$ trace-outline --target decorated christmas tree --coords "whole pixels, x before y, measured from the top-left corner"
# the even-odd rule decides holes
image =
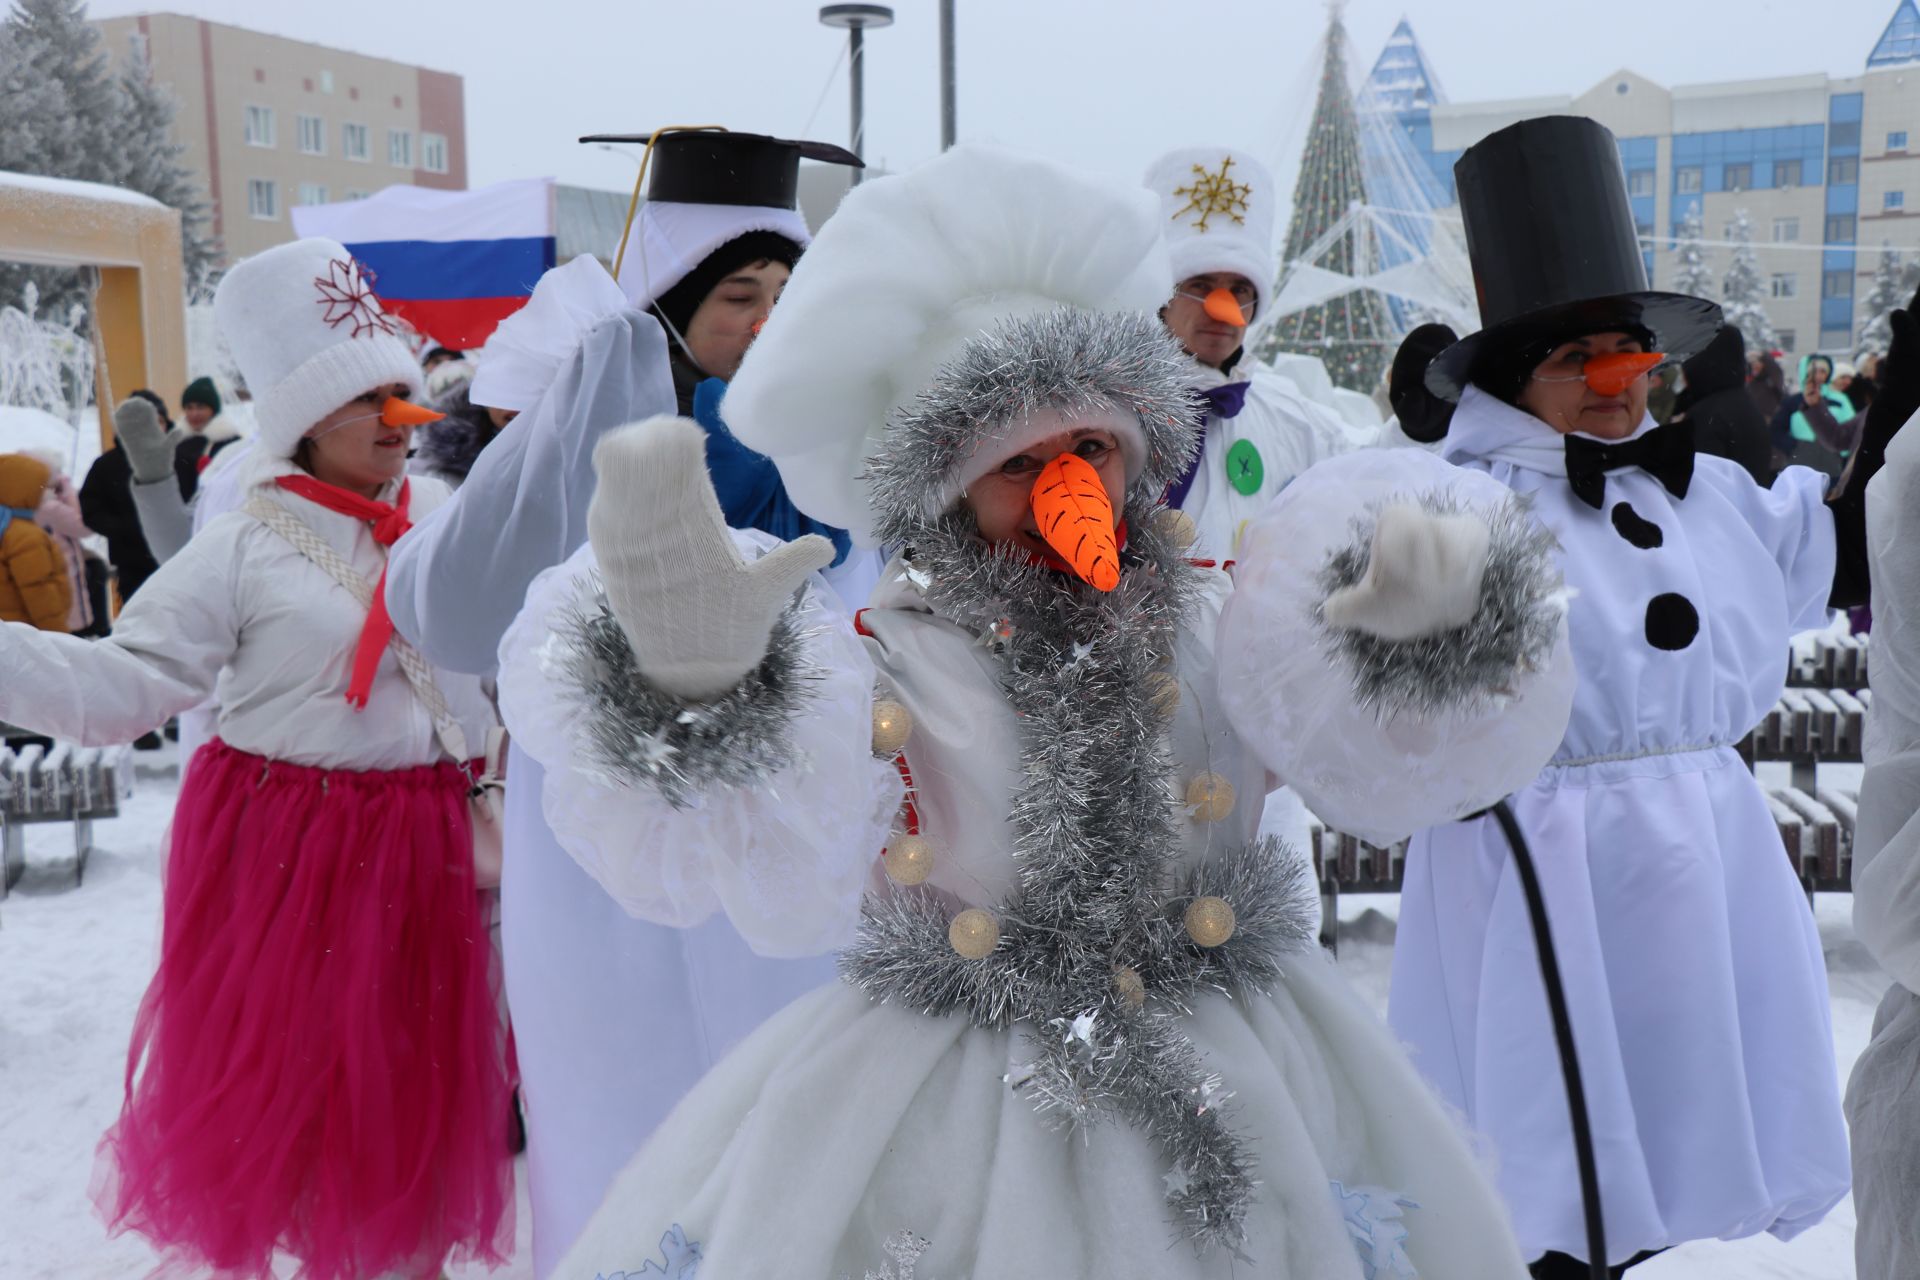
[[[1699,202],[1695,201],[1689,207],[1677,234],[1675,249],[1677,262],[1672,287],[1674,292],[1711,300],[1717,296],[1712,274],[1702,243],[1704,237],[1702,214]]]
[[[1741,329],[1748,352],[1777,350],[1779,341],[1766,310],[1767,284],[1758,267],[1757,256],[1752,244],[1752,227],[1748,211],[1743,208],[1737,211],[1727,237],[1734,242],[1732,260],[1723,282],[1722,303],[1726,322]]]
[[[1380,266],[1370,227],[1362,220],[1324,246],[1318,245],[1351,208],[1368,203],[1354,101],[1347,77],[1346,34],[1338,5],[1334,4],[1325,40],[1323,70],[1294,195],[1294,207],[1286,237],[1281,278],[1303,261],[1343,275],[1367,274]],[[1259,353],[1266,358],[1280,352],[1303,352],[1321,358],[1335,384],[1370,394],[1381,381],[1399,339],[1385,297],[1372,290],[1352,290],[1280,318],[1270,330]]]
[[[1870,354],[1886,354],[1891,340],[1891,312],[1907,306],[1920,286],[1920,260],[1906,261],[1899,250],[1884,242],[1873,284],[1862,305],[1862,312],[1869,318],[1861,333],[1855,352],[1856,361]]]

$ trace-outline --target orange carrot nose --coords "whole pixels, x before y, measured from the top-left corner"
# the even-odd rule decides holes
[[[1050,547],[1070,566],[1075,574],[1102,592],[1114,590],[1120,580],[1113,505],[1096,469],[1077,454],[1063,452],[1044,467],[1029,497],[1040,533]]]
[[[761,333],[767,321],[767,317],[764,316],[754,321],[751,327],[751,333],[757,338]]]
[[[1587,360],[1584,366],[1584,379],[1590,389],[1602,396],[1616,396],[1622,393],[1633,381],[1666,361],[1665,353],[1644,353],[1620,352],[1595,356]]]
[[[1247,322],[1246,316],[1231,290],[1221,287],[1211,290],[1202,302],[1203,309],[1209,317],[1220,323],[1243,328]]]
[[[388,397],[384,403],[380,415],[381,422],[388,426],[417,426],[441,420],[445,415],[421,405],[396,397]]]

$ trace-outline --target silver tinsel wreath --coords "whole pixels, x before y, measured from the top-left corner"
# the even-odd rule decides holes
[[[1378,509],[1354,520],[1350,543],[1331,554],[1319,573],[1320,605],[1315,607],[1331,658],[1349,674],[1357,703],[1387,718],[1407,711],[1422,717],[1481,708],[1510,691],[1516,677],[1541,668],[1552,653],[1567,594],[1555,557],[1559,542],[1532,514],[1529,500],[1512,494],[1489,509],[1474,509],[1488,523],[1490,539],[1478,610],[1466,625],[1406,641],[1390,641],[1360,630],[1328,627],[1320,608],[1332,593],[1363,581],[1368,570]],[[1457,515],[1463,508],[1453,499],[1428,494],[1419,500],[1422,508],[1434,515]]]
[[[588,765],[604,783],[651,787],[676,808],[686,808],[708,786],[752,786],[796,762],[791,725],[812,699],[822,673],[805,659],[805,637],[797,620],[797,603],[784,610],[772,629],[767,654],[758,667],[719,699],[705,703],[692,702],[651,685],[639,670],[632,650],[596,574],[586,599],[566,612],[554,633],[557,684],[571,696],[582,728]]]

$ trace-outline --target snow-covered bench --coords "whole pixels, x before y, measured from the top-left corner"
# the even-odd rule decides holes
[[[25,870],[24,827],[33,824],[65,822],[73,825],[76,856],[75,879],[79,884],[93,848],[93,820],[118,816],[121,802],[131,794],[133,772],[130,747],[84,748],[59,743],[50,750],[36,744],[15,752],[0,747],[0,898],[4,898]]]
[[[1819,634],[1796,637],[1790,647],[1788,679],[1791,686],[1831,689],[1859,690],[1868,686],[1868,637]]]

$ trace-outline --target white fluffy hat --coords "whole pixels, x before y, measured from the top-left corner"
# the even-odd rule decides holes
[[[1258,294],[1255,323],[1269,318],[1277,264],[1273,243],[1276,206],[1275,182],[1266,167],[1249,152],[1217,146],[1184,148],[1165,153],[1149,167],[1144,184],[1160,198],[1162,230],[1168,243],[1173,284],[1206,273],[1233,272],[1251,281]]]
[[[634,220],[617,281],[628,299],[639,305],[649,305],[692,272],[717,248],[755,230],[777,233],[806,248],[811,237],[803,216],[796,210],[776,207],[648,200]],[[608,246],[610,261],[618,246]]]
[[[724,413],[735,437],[775,460],[792,501],[810,516],[848,529],[863,545],[875,545],[877,517],[867,473],[885,435],[971,344],[1003,338],[1014,328],[1044,334],[1046,317],[1059,311],[1153,313],[1166,302],[1170,275],[1154,200],[1147,191],[1101,182],[1040,159],[979,146],[961,146],[911,172],[868,182],[851,191],[796,267],[779,304],[729,387]],[[969,426],[982,439],[1003,435],[1020,425],[996,411]],[[997,405],[1033,407],[1030,394],[990,397]],[[930,493],[954,484],[950,474],[925,477]],[[1136,403],[1161,406],[1155,371],[1152,394]],[[948,456],[960,466],[972,449],[958,446]]]
[[[254,400],[258,447],[266,457],[291,458],[303,436],[323,417],[374,388],[398,382],[418,396],[423,388],[419,363],[372,291],[370,280],[343,245],[326,238],[307,238],[272,248],[242,261],[227,272],[216,290],[214,316]]]

